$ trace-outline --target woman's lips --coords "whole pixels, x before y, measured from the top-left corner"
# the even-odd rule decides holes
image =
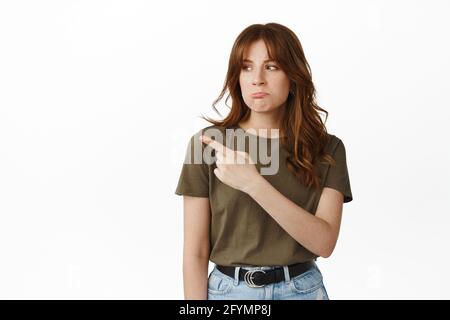
[[[253,99],[254,98],[263,98],[269,94],[266,93],[256,93],[251,95]]]

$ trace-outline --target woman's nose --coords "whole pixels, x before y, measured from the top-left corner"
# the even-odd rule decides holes
[[[260,85],[265,83],[263,77],[262,72],[258,70],[256,70],[254,75],[253,84],[256,85]]]
[[[264,79],[263,78],[259,76],[255,76],[254,81],[253,79],[253,84],[256,85],[261,85],[265,83]]]

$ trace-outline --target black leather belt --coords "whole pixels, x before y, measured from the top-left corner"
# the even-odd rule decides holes
[[[239,280],[244,280],[249,287],[262,287],[268,284],[275,283],[279,282],[285,279],[283,267],[279,267],[274,269],[264,270],[255,269],[253,270],[246,270],[241,267],[239,271]],[[306,261],[308,262],[293,264],[288,266],[289,274],[290,278],[297,276],[305,272],[313,266],[312,261]],[[235,277],[235,267],[231,266],[226,266],[216,265],[217,269],[221,272],[233,278]]]

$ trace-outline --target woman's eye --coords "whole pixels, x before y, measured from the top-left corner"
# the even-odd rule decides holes
[[[274,69],[273,70],[277,69],[278,68],[274,65],[268,65],[268,67],[273,67]]]

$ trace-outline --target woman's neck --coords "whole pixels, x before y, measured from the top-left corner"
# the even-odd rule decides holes
[[[251,129],[251,131],[255,130],[257,135],[264,136],[267,131],[267,136],[273,138],[278,138],[278,134],[275,130],[280,130],[280,126],[282,118],[280,114],[276,117],[265,114],[257,114],[252,112],[249,118],[245,121],[241,121],[239,124],[240,127],[246,131]]]

